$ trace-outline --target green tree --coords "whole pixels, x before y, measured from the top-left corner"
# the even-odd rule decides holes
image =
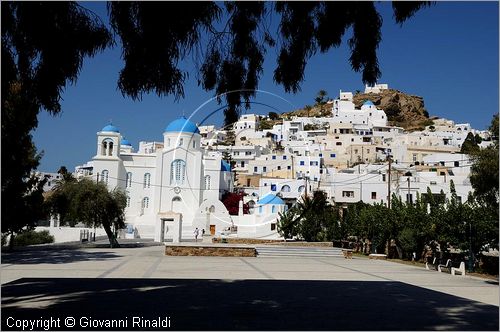
[[[11,84],[6,93],[2,95],[2,120],[1,124],[2,148],[2,205],[1,209],[2,217],[2,234],[10,234],[10,243],[12,247],[15,234],[30,230],[35,226],[36,222],[44,217],[44,212],[41,207],[43,202],[43,189],[46,179],[40,179],[34,175],[33,170],[37,169],[41,157],[33,143],[31,133],[27,128],[32,128],[36,121],[36,117],[32,115],[36,112],[32,104],[23,98],[20,84]]]
[[[327,94],[328,93],[324,90],[320,90],[315,98],[316,107],[317,106],[321,106],[325,104],[326,104]]]
[[[315,191],[312,196],[303,196],[294,206],[284,213],[279,213],[280,217],[278,223],[278,232],[286,238],[297,237],[311,242],[324,241],[329,241],[338,236],[339,228],[339,222],[336,211],[327,199],[326,193],[319,191]]]
[[[99,20],[75,2],[2,2],[2,91],[1,95],[2,103],[2,232],[15,233],[31,228],[44,212],[41,208],[43,182],[30,175],[36,169],[41,157],[33,143],[31,133],[38,125],[37,116],[42,109],[54,115],[61,111],[61,94],[68,83],[75,83],[84,58],[93,55],[111,44],[111,35]]]
[[[492,121],[489,128],[488,128],[492,136],[493,141],[496,141],[498,144],[499,130],[499,113],[496,113],[493,117]]]
[[[320,128],[320,126],[316,124],[307,124],[304,126],[304,130],[306,131],[315,130],[319,130]]]
[[[269,130],[273,128],[274,124],[272,121],[266,120],[264,119],[259,121],[259,130]]]
[[[499,186],[499,154],[498,133],[498,119],[498,114],[496,114],[493,119],[490,128],[493,138],[493,145],[491,145],[486,148],[480,150],[472,155],[473,164],[471,170],[470,180],[476,197],[484,202],[493,209],[498,210]]]
[[[124,210],[126,206],[126,195],[122,190],[118,188],[112,191],[108,190],[106,185],[102,183],[96,183],[88,179],[83,179],[80,181],[72,181],[64,182],[55,189],[53,194],[48,199],[46,204],[50,209],[52,215],[59,215],[61,223],[72,225],[81,222],[90,227],[103,227],[108,237],[111,247],[120,247],[115,234],[117,230],[124,228]]]
[[[274,121],[279,120],[279,114],[275,112],[269,112],[268,117],[269,115],[269,119]]]
[[[286,239],[298,237],[300,233],[299,224],[299,217],[300,213],[297,205],[293,205],[293,206],[283,213],[279,211],[279,219],[277,225],[278,233]]]
[[[478,145],[481,141],[477,142],[476,137],[472,132],[469,132],[461,147],[460,153],[472,155],[471,154],[476,154],[479,150],[479,145]]]

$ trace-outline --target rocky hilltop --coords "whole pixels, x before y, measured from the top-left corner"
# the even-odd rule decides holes
[[[370,100],[375,104],[378,109],[384,110],[391,125],[399,126],[409,130],[415,130],[420,129],[425,126],[431,124],[427,110],[425,109],[423,97],[410,95],[394,89],[386,89],[381,91],[378,93],[359,93],[353,96],[353,101],[357,109],[358,107],[359,109],[366,100]]]
[[[366,100],[370,100],[375,104],[378,109],[384,110],[388,117],[389,125],[398,126],[402,127],[409,131],[420,130],[426,126],[432,124],[432,120],[429,119],[429,115],[424,105],[424,101],[422,97],[408,94],[394,89],[385,89],[377,93],[358,93],[354,95],[353,100],[356,108],[360,108]],[[312,117],[331,116],[332,104],[324,104],[305,107],[297,110],[281,114],[280,118],[288,119],[294,116],[303,117],[309,116]]]

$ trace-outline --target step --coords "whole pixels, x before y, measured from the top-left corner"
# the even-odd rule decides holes
[[[259,246],[255,248],[258,256],[291,256],[314,257],[343,257],[342,249],[338,248],[331,248],[323,247],[325,248],[311,247],[291,247],[263,246]]]

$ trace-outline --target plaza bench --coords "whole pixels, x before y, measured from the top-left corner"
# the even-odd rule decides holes
[[[439,264],[438,267],[438,271],[441,272],[442,272],[442,269],[446,269],[451,272],[451,267],[452,263],[451,259],[447,259],[446,264]]]
[[[434,257],[432,261],[432,263],[430,263],[427,261],[426,260],[425,266],[427,270],[428,270],[432,269],[431,268],[430,269],[431,265],[433,270],[437,270],[437,264],[438,266],[437,262],[438,263],[437,257]]]
[[[342,249],[342,253],[343,253],[345,259],[352,259],[352,255],[353,251],[352,249]]]
[[[388,257],[387,256],[386,254],[370,254],[369,257],[369,259],[376,259],[380,260],[380,259],[384,260]]]
[[[461,276],[465,276],[465,262],[460,262],[460,264],[458,268],[456,267],[451,267],[451,274],[455,276],[458,271],[461,275]]]

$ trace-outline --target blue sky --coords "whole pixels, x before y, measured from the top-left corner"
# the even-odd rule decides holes
[[[433,6],[417,12],[415,16],[401,26],[395,23],[389,1],[377,4],[384,21],[382,32],[382,41],[378,50],[379,63],[382,73],[379,83],[388,83],[390,87],[411,94],[423,96],[428,113],[451,119],[459,123],[468,122],[476,129],[487,129],[493,115],[499,108],[499,41],[498,2],[438,2]],[[182,114],[190,114],[213,96],[213,92],[207,92],[198,87],[191,62],[181,64],[190,74],[190,79],[185,85],[185,98],[176,102],[173,97],[158,97],[154,95],[147,95],[139,102],[123,96],[117,87],[118,73],[123,66],[120,47],[116,46],[85,61],[76,84],[67,88],[63,94],[62,113],[54,117],[42,111],[39,116],[39,125],[33,134],[37,149],[45,151],[38,170],[54,173],[63,164],[70,170],[92,158],[96,151],[96,133],[111,120],[137,150],[139,141],[162,140],[162,133],[167,124]],[[346,44],[350,31],[340,48],[331,50],[325,54],[316,54],[308,63],[301,91],[296,94],[286,94],[281,86],[275,85],[272,79],[277,50],[268,50],[259,89],[267,92],[257,94],[255,101],[267,104],[284,112],[312,103],[318,90],[325,89],[331,97],[337,97],[339,90],[352,91],[364,89],[360,73],[352,72],[349,63],[349,50]],[[213,100],[207,104],[192,118],[197,122],[219,107]],[[91,2],[82,4],[97,13],[107,22],[105,3]],[[258,104],[246,112],[265,114],[274,110]],[[223,116],[220,112],[207,121],[221,126]]]

